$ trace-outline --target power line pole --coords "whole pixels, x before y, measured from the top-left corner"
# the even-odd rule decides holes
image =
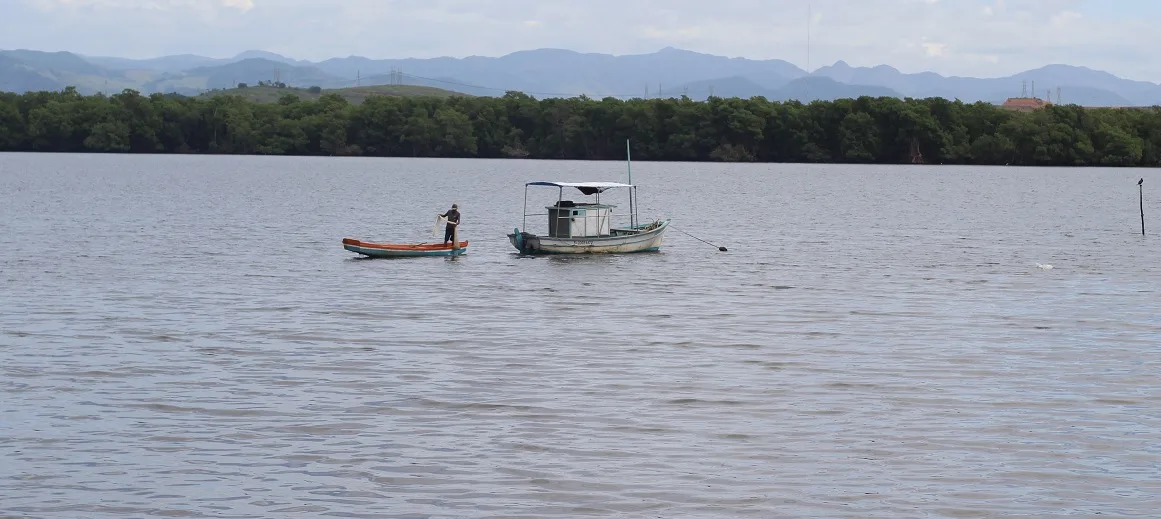
[[[811,31],[813,22],[812,9],[812,4],[808,4],[807,42],[807,64],[806,73],[808,77],[812,74],[811,69]],[[810,89],[810,82],[808,78],[805,83],[807,101],[808,103],[811,96]]]

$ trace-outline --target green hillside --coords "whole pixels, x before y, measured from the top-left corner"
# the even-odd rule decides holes
[[[414,97],[434,97],[445,98],[459,96],[471,97],[465,94],[432,87],[408,85],[379,85],[373,86],[354,87],[334,89],[322,89],[312,93],[311,89],[287,87],[263,86],[255,86],[218,90],[202,94],[202,97],[225,95],[240,96],[249,101],[264,103],[274,103],[284,96],[289,95],[295,95],[304,100],[314,100],[326,94],[338,94],[353,104],[360,104],[367,98],[373,96]]]

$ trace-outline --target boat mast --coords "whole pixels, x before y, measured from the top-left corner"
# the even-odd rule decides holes
[[[631,187],[629,189],[630,215],[630,228],[635,229],[636,227],[636,215],[633,200],[633,196],[635,188]],[[631,174],[631,163],[630,140],[626,138],[626,154],[627,162],[628,184],[632,187]]]
[[[526,183],[525,189],[523,218],[522,229],[527,232],[527,219],[528,213],[527,214],[528,191],[528,184]]]

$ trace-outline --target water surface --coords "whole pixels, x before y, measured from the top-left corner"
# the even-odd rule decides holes
[[[624,256],[520,258],[503,235],[522,224],[523,183],[532,180],[625,180],[623,163],[304,158],[41,155],[0,155],[0,515],[19,517],[798,517],[1154,516],[1161,507],[1161,293],[1161,238],[1140,235],[1136,179],[1161,186],[1154,171],[935,167],[872,167],[634,163],[642,217],[674,219],[662,253]],[[341,248],[342,237],[389,241],[430,241],[434,216],[453,203],[460,205],[470,252],[455,259],[361,260]],[[556,199],[555,191],[532,190],[532,209]],[[1145,206],[1161,233],[1161,194]],[[726,253],[677,232],[677,228],[729,249]]]

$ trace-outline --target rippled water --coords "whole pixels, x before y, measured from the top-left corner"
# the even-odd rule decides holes
[[[1136,179],[1146,177],[1147,212],[1161,233],[1161,178],[1154,171],[777,165],[633,164],[643,217],[672,217],[674,229],[658,254],[573,258],[518,258],[503,234],[520,225],[524,180],[624,180],[624,164],[579,162],[0,155],[0,515],[19,517],[737,517],[839,517],[1154,516],[1161,507],[1161,237],[1140,235]],[[455,259],[361,260],[341,248],[342,237],[414,242],[429,239],[435,215],[453,202],[460,203],[469,253]],[[724,253],[679,233],[677,228],[730,249]],[[537,204],[556,195],[533,190]]]

